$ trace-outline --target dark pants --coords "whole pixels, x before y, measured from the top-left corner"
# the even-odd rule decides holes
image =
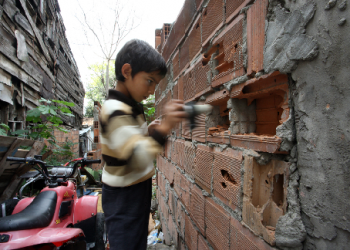
[[[147,247],[147,240],[149,219],[152,191],[152,178],[132,186],[124,187],[113,187],[103,184],[102,191],[102,205],[104,212],[110,246],[110,250],[145,250]]]

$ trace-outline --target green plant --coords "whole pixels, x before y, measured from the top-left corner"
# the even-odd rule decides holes
[[[72,141],[68,140],[66,142],[60,143],[62,145],[57,145],[52,149],[53,153],[54,154],[50,155],[47,159],[44,160],[48,163],[46,164],[56,166],[62,165],[76,157],[75,153],[71,149],[78,143],[73,143]],[[46,153],[49,149],[46,145],[41,153],[42,155]]]
[[[39,139],[46,139],[52,144],[56,144],[56,140],[53,132],[56,129],[63,132],[67,133],[68,131],[60,126],[63,122],[59,115],[74,116],[69,108],[75,106],[75,104],[70,102],[63,101],[57,100],[48,100],[41,98],[38,102],[45,103],[27,112],[26,121],[32,124],[23,130],[17,130],[11,134],[36,140]]]
[[[7,131],[10,129],[9,126],[5,125],[7,124],[1,123],[0,126],[0,135],[5,136],[7,136]]]
[[[149,124],[153,121],[155,117],[155,105],[154,107],[155,101],[155,97],[154,95],[150,95],[147,99],[143,101],[144,109],[145,114],[147,123]]]

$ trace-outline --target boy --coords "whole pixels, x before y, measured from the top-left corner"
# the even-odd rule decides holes
[[[102,156],[106,163],[102,173],[102,205],[105,215],[110,249],[127,250],[140,249],[145,250],[147,246],[147,239],[152,189],[152,177],[154,173],[153,161],[157,153],[161,151],[162,146],[165,142],[164,138],[176,124],[186,117],[182,101],[174,100],[165,106],[165,115],[161,122],[154,122],[147,128],[141,101],[146,99],[149,95],[154,93],[156,85],[165,75],[167,71],[165,62],[161,55],[148,44],[140,40],[132,40],[125,44],[116,57],[115,70],[118,82],[115,90],[109,90],[108,98],[103,105],[100,113],[101,133]]]

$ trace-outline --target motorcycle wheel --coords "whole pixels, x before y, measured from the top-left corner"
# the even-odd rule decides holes
[[[96,218],[96,234],[95,247],[91,249],[96,250],[104,250],[106,249],[107,239],[107,231],[105,222],[105,218],[104,213],[97,213]]]

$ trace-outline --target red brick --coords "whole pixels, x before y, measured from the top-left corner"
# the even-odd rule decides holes
[[[170,214],[176,215],[175,214],[177,208],[176,207],[176,202],[175,198],[176,199],[174,194],[174,190],[170,189],[169,190],[168,194],[169,194],[168,204],[169,206],[169,210]]]
[[[230,215],[221,207],[212,200],[213,199],[207,198],[205,206],[205,213],[206,235],[208,240],[210,244],[214,246],[215,249],[229,249],[229,245]]]
[[[202,235],[199,235],[198,238],[198,250],[210,250],[208,243],[206,242]]]
[[[157,177],[158,183],[158,185],[159,189],[164,197],[167,197],[166,188],[166,181],[162,173],[158,172],[157,174],[158,178]]]
[[[198,238],[198,232],[193,225],[190,219],[190,217],[186,216],[185,229],[185,242],[189,250],[197,250]]]
[[[224,1],[222,0],[211,0],[207,6],[207,7],[203,9],[202,14],[202,42],[204,47],[207,44],[209,40],[214,34],[223,24],[224,16],[223,17],[224,11]]]
[[[201,33],[200,16],[198,16],[193,25],[191,30],[190,30],[188,38],[189,40],[189,59],[191,62],[193,58],[200,52],[201,48]]]
[[[254,72],[260,72],[263,68],[263,55],[265,39],[265,21],[267,10],[268,0],[258,0],[248,9],[247,16],[247,40],[248,62],[248,66],[247,73],[250,74]]]
[[[178,80],[178,99],[182,100],[184,99],[183,96],[184,96],[183,89],[183,76],[180,76]]]
[[[171,244],[171,240],[172,238],[170,232],[168,228],[167,220],[167,216],[166,218],[165,216],[161,214],[161,218],[160,216],[162,226],[162,230],[164,237],[164,242],[165,242],[170,245]]]
[[[195,120],[196,126],[193,130],[192,133],[192,139],[197,141],[205,143],[206,141],[206,123],[205,118],[206,120],[206,114],[201,114],[197,116],[196,116]]]
[[[190,99],[194,97],[196,93],[195,86],[195,73],[194,66],[193,66],[187,70],[186,71],[184,74],[183,78],[184,96],[184,101],[190,100]]]
[[[164,199],[165,198],[161,196],[158,200],[159,204],[160,210],[162,213],[166,222],[167,222],[167,221],[169,217],[169,209]]]
[[[187,250],[186,247],[184,240],[181,238],[179,238],[179,242],[178,249],[181,250]]]
[[[230,222],[230,250],[237,250],[241,249],[254,250],[271,250],[275,248],[270,247],[265,241],[254,235],[250,230],[243,226],[240,222],[235,219],[231,217]]]
[[[176,169],[175,174],[174,188],[178,196],[178,197],[185,206],[187,210],[190,210],[190,190],[191,184],[189,180],[177,170]]]
[[[174,166],[170,161],[167,161],[165,162],[164,175],[169,182],[171,186],[174,182],[174,173],[176,170],[175,164]]]
[[[187,68],[189,64],[189,40],[188,37],[180,48],[180,60],[179,58],[180,64],[180,72],[181,72]]]
[[[189,123],[187,120],[184,120],[182,123],[182,136],[187,139],[191,139],[191,133]]]
[[[174,80],[177,78],[180,72],[179,54],[179,51],[177,50],[174,55],[172,62],[173,68],[173,76]],[[176,98],[173,96],[174,99],[177,99],[177,96]]]
[[[204,0],[196,0],[196,7],[198,11],[201,6]]]
[[[193,72],[194,70],[195,86],[195,92],[196,94],[199,93],[209,87],[210,87],[210,83],[208,79],[208,77],[211,81],[211,71],[210,66],[209,64],[203,65],[202,60],[198,60],[194,67]]]
[[[184,157],[184,167],[185,171],[190,177],[194,179],[194,172],[195,162],[196,152],[195,148],[192,144],[191,142],[187,141],[184,144],[185,148]]]
[[[170,161],[171,157],[172,142],[171,138],[168,138],[166,143],[165,144],[165,157],[169,159]]]
[[[229,23],[232,19],[238,15],[242,8],[246,6],[252,0],[226,0],[226,23]]]
[[[172,216],[169,216],[168,223],[168,228],[171,238],[171,239],[175,245],[177,245],[178,237],[178,233],[177,231],[175,222],[173,220]],[[169,245],[170,245],[171,245],[171,241],[170,244],[168,244],[166,241],[165,243]]]
[[[213,162],[213,150],[207,146],[199,145],[197,147],[196,154],[195,169],[194,173],[195,177],[195,182],[202,188],[208,192],[211,193],[211,177]]]
[[[241,174],[242,156],[242,152],[229,148],[220,153],[220,148],[215,148],[214,153],[213,176],[213,191],[214,195],[221,199],[224,203],[230,206],[235,210],[237,206],[241,208]]]
[[[179,139],[175,141],[174,141],[173,145],[174,145],[172,153],[172,161],[176,163],[179,168],[184,169],[184,153],[185,147],[184,140]]]
[[[244,61],[243,46],[243,27],[244,15],[240,15],[229,25],[221,32],[219,36],[214,39],[213,44],[219,45],[219,52],[224,54],[221,60],[220,65],[227,65],[222,68],[218,68],[220,73],[212,78],[212,87],[217,87],[224,83],[244,74],[245,73],[243,65]]]
[[[191,217],[199,229],[202,234],[205,235],[205,222],[204,218],[205,212],[204,214],[205,208],[205,198],[202,194],[201,190],[195,185],[192,185],[191,190],[190,204],[191,208],[190,210],[191,212]]]
[[[176,222],[177,227],[179,230],[181,237],[184,238],[185,230],[185,217],[186,215],[182,204],[179,199],[175,200],[176,204],[175,222]]]
[[[159,155],[157,158],[157,166],[158,170],[164,173],[165,165],[165,159],[161,156]]]

